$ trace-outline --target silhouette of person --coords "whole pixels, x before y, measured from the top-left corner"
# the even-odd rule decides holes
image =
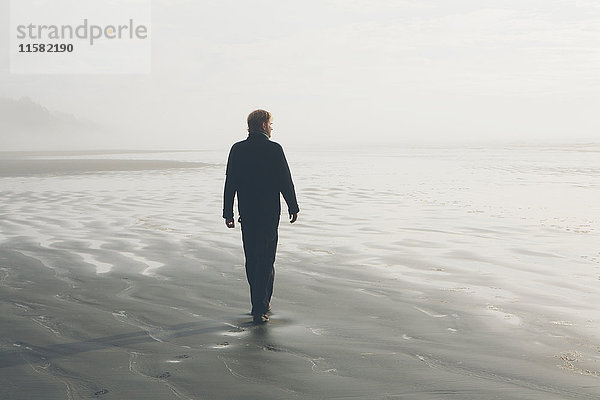
[[[290,170],[282,148],[279,144],[270,140],[272,128],[272,115],[267,111],[259,109],[250,113],[247,119],[249,135],[246,139],[234,144],[229,152],[224,190],[224,200],[223,217],[228,228],[235,228],[233,209],[234,196],[237,192],[239,219],[241,225],[246,274],[250,287],[253,321],[257,323],[264,323],[269,320],[270,304],[273,288],[275,270],[274,265],[278,236],[278,229],[281,211],[280,198],[281,192],[287,204],[291,224],[296,221],[299,210]]]

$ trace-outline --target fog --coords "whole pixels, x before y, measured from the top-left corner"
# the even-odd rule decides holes
[[[10,75],[8,56],[0,57],[0,146],[5,150],[134,148],[147,149],[191,149],[222,148],[245,136],[245,116],[256,107],[270,110],[274,115],[274,140],[285,144],[307,146],[339,144],[505,142],[548,142],[599,141],[600,77],[600,3],[594,0],[508,0],[500,1],[477,0],[428,1],[416,0],[238,1],[155,0],[151,11],[152,69],[150,74],[102,75]],[[9,2],[0,1],[0,53],[8,55]]]

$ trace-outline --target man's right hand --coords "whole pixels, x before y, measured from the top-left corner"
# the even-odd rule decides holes
[[[226,226],[229,228],[235,228],[235,223],[233,218],[228,218],[226,219],[225,220]]]

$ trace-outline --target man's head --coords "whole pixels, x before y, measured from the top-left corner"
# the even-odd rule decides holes
[[[272,116],[270,112],[260,109],[254,111],[249,114],[247,119],[248,127],[248,131],[252,131],[261,130],[267,133],[270,138],[271,134],[271,124]]]

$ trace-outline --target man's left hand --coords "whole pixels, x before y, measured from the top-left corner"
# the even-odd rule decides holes
[[[293,224],[297,219],[298,214],[296,213],[290,213],[289,215],[290,219],[290,223],[292,223]]]

